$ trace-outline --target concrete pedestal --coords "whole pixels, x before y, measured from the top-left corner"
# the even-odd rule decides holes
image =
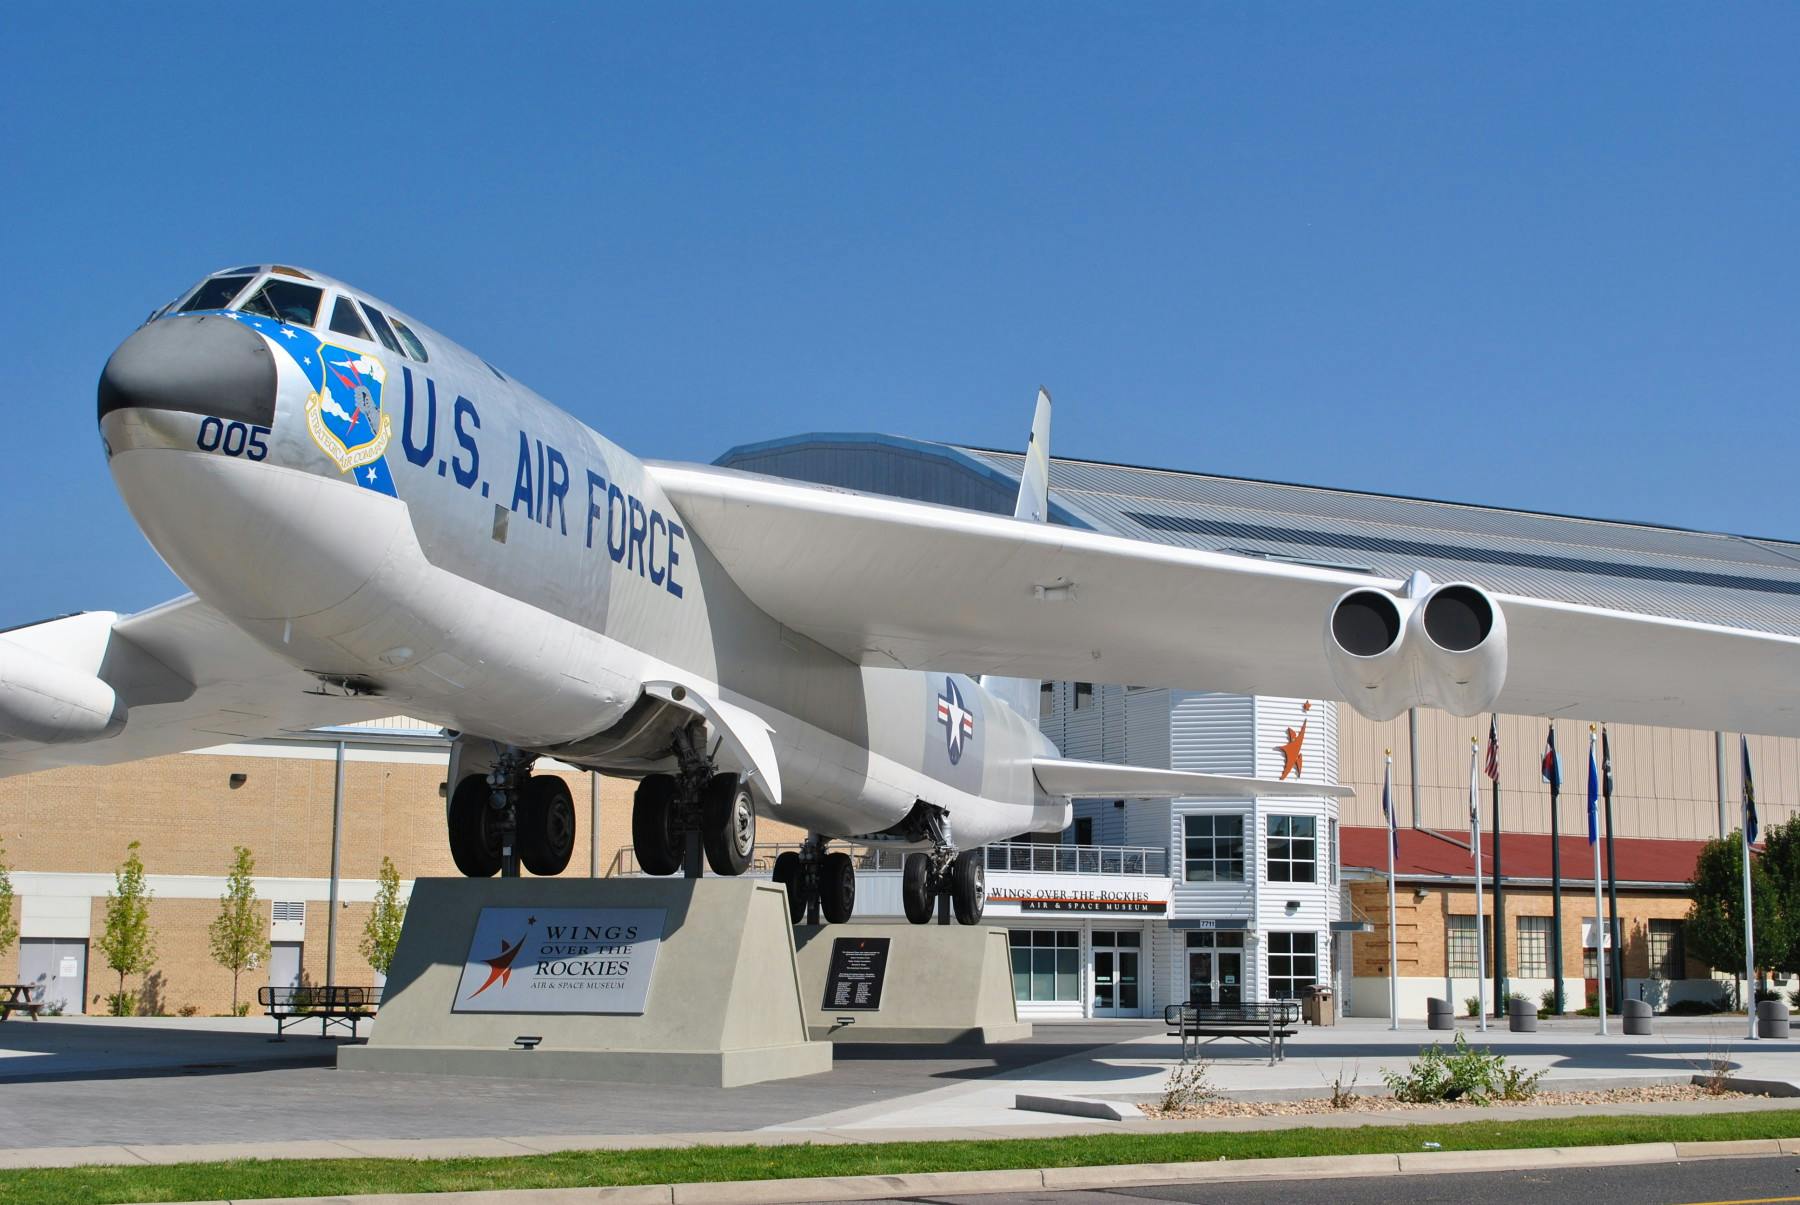
[[[1006,930],[958,925],[914,925],[903,922],[864,922],[841,925],[799,926],[794,930],[808,1033],[814,1038],[843,1042],[916,1043],[989,1043],[1029,1038],[1032,1026],[1017,1019]],[[885,941],[878,1008],[867,1007],[872,991],[873,964],[848,961]],[[839,957],[839,974],[834,980],[831,957],[838,943],[846,943]],[[870,987],[862,1000],[856,989],[858,974]]]
[[[416,883],[380,1010],[367,1045],[341,1047],[338,1066],[347,1070],[458,1074],[524,1079],[568,1079],[725,1087],[829,1071],[832,1047],[809,1038],[784,888],[766,882],[710,877],[591,879],[421,879]],[[652,919],[633,944],[615,944],[611,934],[584,948],[548,932],[537,911],[580,921],[589,911],[610,909]],[[471,948],[484,909],[512,909],[495,933],[519,934]],[[628,990],[594,991],[592,980],[617,972],[645,994],[635,1005]],[[485,1001],[474,999],[483,978],[492,978]],[[659,930],[653,961],[643,940]],[[508,939],[515,957],[501,969]]]

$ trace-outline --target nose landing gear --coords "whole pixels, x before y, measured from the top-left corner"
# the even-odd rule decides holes
[[[490,877],[498,872],[516,877],[521,863],[535,876],[549,876],[561,873],[572,859],[577,825],[571,790],[559,776],[530,774],[535,756],[508,749],[495,759],[489,773],[464,775],[452,793],[447,816],[452,857],[459,871],[468,877]]]

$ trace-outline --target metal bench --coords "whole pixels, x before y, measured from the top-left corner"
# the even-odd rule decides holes
[[[286,1027],[315,1019],[321,1022],[321,1038],[328,1037],[331,1025],[347,1026],[354,1041],[358,1024],[375,1016],[379,1002],[379,989],[362,986],[325,985],[321,986],[264,987],[258,988],[258,1000],[268,1015],[277,1021],[278,1033],[276,1041],[284,1040]]]
[[[1300,1002],[1291,1000],[1270,1002],[1257,1002],[1226,1006],[1196,1006],[1190,1002],[1165,1007],[1164,1016],[1170,1035],[1180,1037],[1183,1063],[1190,1061],[1190,1043],[1196,1058],[1203,1039],[1209,1042],[1225,1036],[1267,1043],[1271,1065],[1285,1058],[1284,1040],[1293,1035],[1300,1021]]]
[[[42,985],[27,983],[0,984],[0,1021],[5,1021],[13,1011],[28,1012],[34,1021],[38,1019],[45,1006]]]

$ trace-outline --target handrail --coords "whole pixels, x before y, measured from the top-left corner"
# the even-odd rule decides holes
[[[1167,850],[1157,847],[1070,845],[1041,842],[1001,842],[984,847],[987,871],[1089,875],[1166,876],[1168,860]],[[858,872],[901,872],[908,850],[889,846],[866,846],[834,841],[827,850],[849,853]],[[775,860],[783,852],[800,851],[800,843],[758,843],[752,854],[749,876],[771,875]],[[619,848],[607,870],[607,877],[641,874],[632,846]]]

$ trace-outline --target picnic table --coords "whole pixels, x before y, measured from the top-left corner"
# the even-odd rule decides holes
[[[33,983],[0,984],[0,1021],[6,1020],[12,1011],[21,1011],[29,1013],[35,1022],[45,1006],[42,985]]]

